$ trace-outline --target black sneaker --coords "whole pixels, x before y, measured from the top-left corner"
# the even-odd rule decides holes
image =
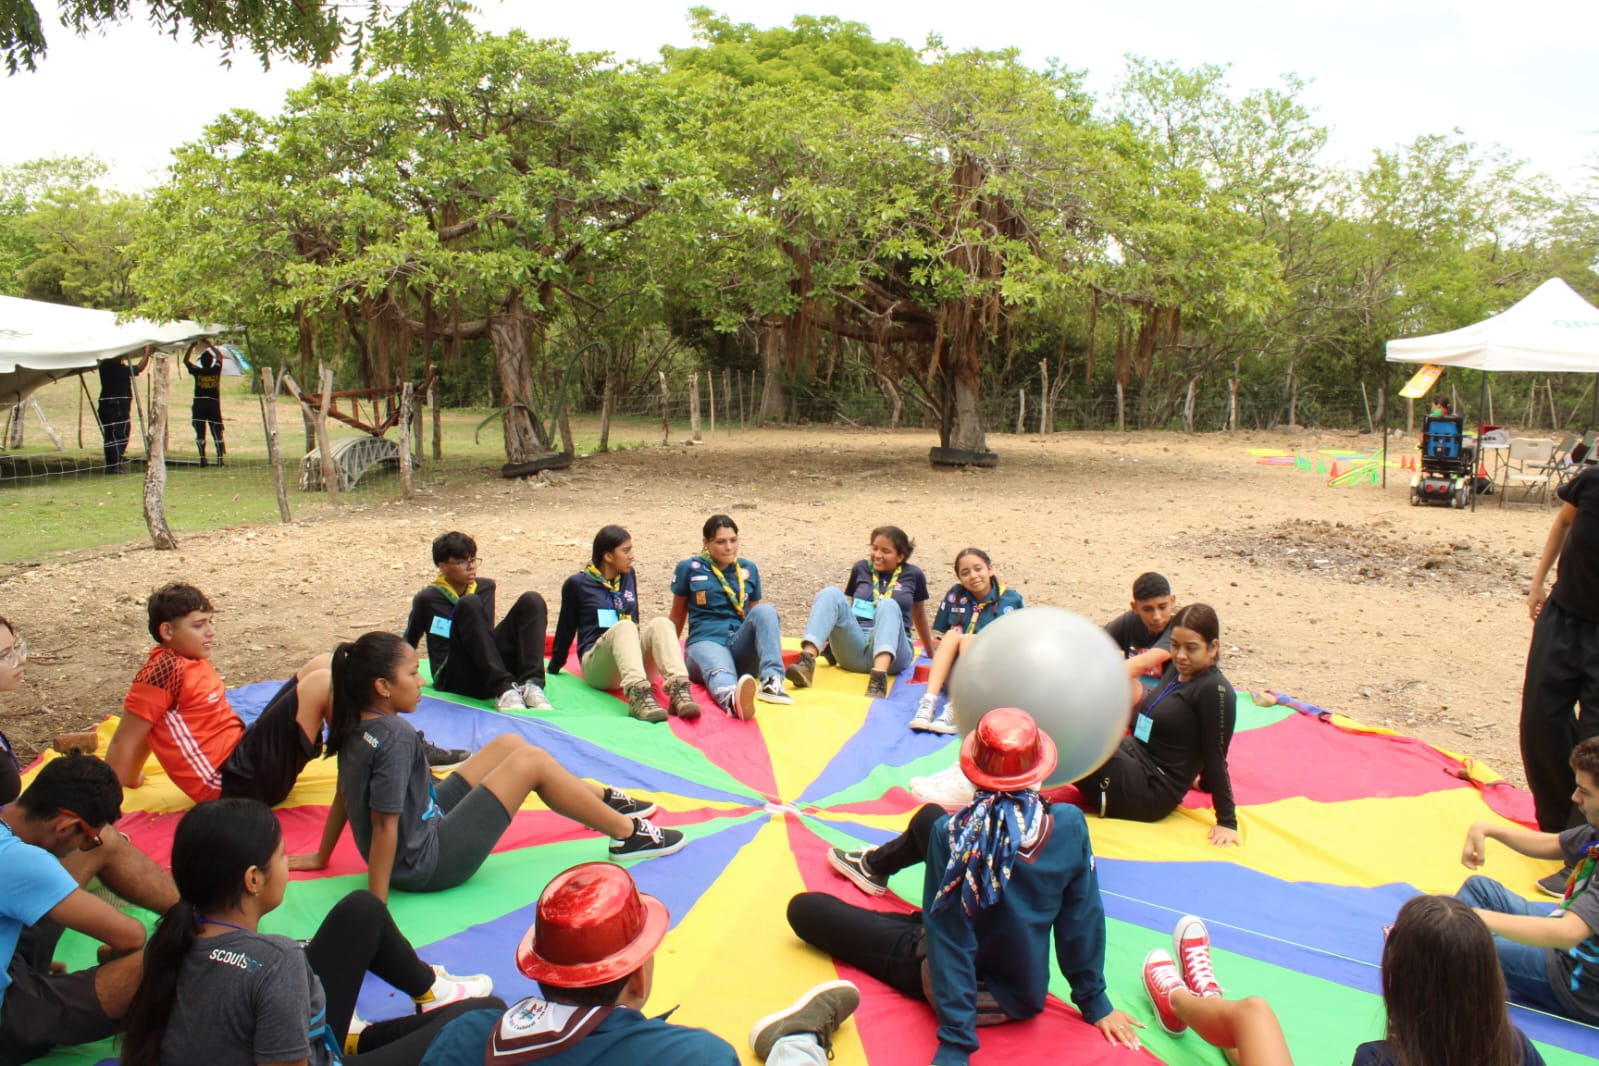
[[[758,1058],[764,1061],[770,1054],[777,1041],[789,1035],[812,1034],[831,1057],[832,1035],[859,1006],[861,993],[854,984],[845,980],[833,980],[816,986],[806,992],[793,1005],[754,1022],[749,1035],[750,1046]]]
[[[862,891],[871,896],[878,897],[885,895],[887,888],[887,879],[869,870],[866,863],[866,848],[848,852],[841,848],[834,847],[829,850],[827,857],[830,866],[837,872],[852,882]]]
[[[1572,872],[1571,867],[1563,867],[1562,869],[1541,879],[1536,882],[1537,888],[1546,895],[1559,899],[1564,899],[1566,887]]]
[[[797,688],[809,688],[813,682],[815,666],[815,656],[805,652],[793,663],[787,667],[785,673],[787,680]]]
[[[468,750],[442,748],[432,743],[419,730],[418,737],[421,742],[426,759],[430,769],[444,769],[456,767],[465,762],[472,754]]]
[[[633,835],[624,840],[613,840],[609,847],[610,857],[617,861],[649,858],[673,854],[682,849],[686,842],[683,832],[674,829],[658,827],[646,819],[635,818]]]
[[[602,797],[605,804],[618,813],[635,818],[648,818],[656,812],[658,806],[652,802],[637,800],[620,790],[607,786]]]
[[[888,697],[888,684],[886,672],[874,670],[869,674],[869,681],[865,691],[865,696],[870,699],[880,699]]]

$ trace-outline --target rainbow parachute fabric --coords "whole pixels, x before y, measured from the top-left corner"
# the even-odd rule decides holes
[[[982,1029],[978,1062],[1224,1063],[1196,1037],[1169,1038],[1155,1023],[1140,983],[1140,962],[1149,948],[1166,945],[1178,916],[1198,913],[1211,928],[1217,975],[1230,995],[1263,995],[1274,1004],[1300,1066],[1347,1066],[1357,1044],[1383,1034],[1379,968],[1385,923],[1417,892],[1453,892],[1467,875],[1458,862],[1466,828],[1473,820],[1531,818],[1528,798],[1470,761],[1292,700],[1264,709],[1243,695],[1230,759],[1244,846],[1223,851],[1207,844],[1208,798],[1196,795],[1162,823],[1147,825],[1089,818],[1108,923],[1107,979],[1114,1004],[1146,1023],[1143,1054],[1113,1049],[1065,1003],[1069,990],[1057,975],[1048,1009],[1032,1021]],[[890,885],[902,898],[868,899],[828,869],[826,848],[886,842],[918,805],[906,790],[910,777],[942,770],[954,762],[953,739],[905,729],[923,686],[902,679],[885,700],[864,700],[862,677],[823,667],[793,707],[763,706],[755,723],[734,722],[712,709],[695,722],[652,725],[629,719],[621,702],[567,674],[550,678],[554,712],[508,714],[429,689],[412,721],[440,746],[474,748],[511,731],[546,749],[573,771],[659,803],[657,822],[684,830],[690,842],[683,852],[630,867],[641,888],[667,903],[673,926],[658,954],[650,1014],[678,1007],[673,1022],[713,1029],[753,1061],[744,1041],[751,1021],[792,1001],[812,984],[844,975],[862,985],[863,1005],[834,1042],[837,1063],[910,1066],[928,1063],[936,1046],[932,1011],[797,942],[783,919],[787,899],[805,889],[828,891],[861,906],[907,910],[920,891],[920,869],[904,871]],[[553,875],[574,863],[606,857],[605,841],[529,800],[480,872],[458,889],[431,895],[392,894],[394,916],[424,958],[458,973],[487,972],[507,1002],[537,989],[514,967],[514,948],[532,920],[537,894]],[[341,895],[365,885],[365,868],[346,832],[327,871],[297,877],[262,929],[306,938]],[[177,821],[189,803],[151,762],[145,787],[127,792],[122,829],[144,850],[165,863]],[[332,760],[314,762],[279,811],[289,852],[314,852],[335,779]],[[1539,1045],[1550,1066],[1572,1066],[1599,1054],[1599,1030],[1517,1007],[1512,1018]],[[1484,873],[1528,894],[1549,868],[1493,844]],[[357,1008],[368,1021],[403,1013],[411,1003],[371,978]],[[230,692],[235,710],[252,719],[277,687],[265,682]],[[45,1063],[97,1063],[115,1057],[111,1043],[57,1051]],[[75,969],[93,964],[93,944],[69,934],[57,955]]]

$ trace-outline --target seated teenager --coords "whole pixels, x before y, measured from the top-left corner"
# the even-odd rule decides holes
[[[1229,1061],[1239,1066],[1293,1066],[1281,1024],[1268,1002],[1260,997],[1225,999],[1213,973],[1209,934],[1202,920],[1191,915],[1180,918],[1173,935],[1174,954],[1156,948],[1147,954],[1143,966],[1143,983],[1160,1025],[1169,1035],[1180,1036],[1191,1028],[1201,1039],[1225,1052]]]
[[[498,710],[549,710],[552,706],[545,693],[545,638],[548,614],[544,598],[534,591],[521,594],[500,624],[494,623],[496,582],[477,576],[478,561],[475,540],[463,533],[451,531],[434,539],[431,553],[439,574],[414,596],[403,639],[414,648],[425,636],[434,689],[477,699],[493,699]]]
[[[446,1027],[422,1061],[424,1066],[482,1066],[486,1063],[542,1062],[553,1066],[634,1063],[656,1066],[736,1066],[739,1057],[727,1042],[706,1030],[677,1025],[641,1013],[652,990],[655,954],[666,934],[669,917],[662,901],[640,892],[626,869],[595,861],[575,866],[557,875],[539,896],[534,923],[515,952],[518,969],[539,984],[540,994],[526,997],[504,1012],[478,1011],[462,1016]]]
[[[391,887],[410,892],[438,892],[466,882],[485,861],[528,795],[534,792],[552,810],[612,838],[610,855],[621,860],[673,854],[685,844],[681,831],[656,827],[647,819],[656,806],[634,800],[621,791],[579,780],[546,752],[513,733],[501,734],[483,746],[436,787],[416,732],[403,716],[414,711],[422,693],[416,651],[394,634],[375,632],[338,647],[332,657],[334,717],[325,748],[338,757],[339,783],[317,854],[291,858],[292,869],[323,869],[346,822],[369,869],[368,888],[385,903]]]
[[[1035,1017],[1045,1008],[1052,931],[1056,963],[1082,1016],[1115,1045],[1137,1049],[1136,1022],[1111,1006],[1104,977],[1105,920],[1085,818],[1074,806],[1052,807],[1036,789],[1058,764],[1055,744],[1023,710],[999,709],[987,713],[961,745],[960,767],[976,789],[974,801],[951,814],[931,805],[918,810],[905,833],[882,847],[852,853],[833,848],[828,857],[833,868],[872,895],[882,895],[889,874],[925,862],[921,912],[908,915],[884,913],[851,906],[826,893],[804,892],[790,900],[787,920],[798,937],[909,996],[930,1001],[939,1020],[937,1063],[964,1066],[978,1047],[976,1026]]]
[[[132,682],[105,758],[125,787],[136,788],[144,783],[143,767],[151,752],[175,785],[196,802],[223,797],[252,798],[273,806],[285,800],[303,767],[318,754],[330,704],[327,655],[314,657],[283,685],[249,727],[231,709],[223,682],[210,660],[215,634],[212,605],[202,592],[190,584],[173,583],[158,589],[147,601],[148,630],[157,643]]]
[[[140,979],[144,926],[86,890],[62,861],[81,852],[91,855],[114,835],[118,846],[132,848],[111,825],[120,818],[121,786],[107,764],[87,755],[70,755],[49,761],[15,802],[0,811],[0,959],[9,960],[5,977],[0,980],[0,1063],[22,1063],[46,1054],[53,1047],[93,1042],[113,1035]],[[104,944],[113,961],[75,973],[54,973],[51,965],[57,942],[65,929],[72,929]],[[172,896],[162,892],[157,873],[155,887],[138,902],[159,902]],[[85,868],[89,875],[99,871],[91,864]]]
[[[0,615],[0,694],[17,690],[23,682],[28,649],[26,643],[18,638],[13,623]],[[21,789],[20,777],[21,767],[9,740],[0,732],[0,805],[8,804],[16,798]]]
[[[1171,623],[1171,657],[1156,687],[1147,691],[1134,711],[1132,735],[1123,738],[1110,760],[1075,783],[1089,809],[1105,817],[1151,822],[1163,819],[1178,807],[1188,791],[1196,785],[1211,794],[1217,824],[1209,829],[1209,842],[1224,847],[1240,842],[1226,756],[1236,723],[1236,693],[1219,668],[1219,621],[1212,607],[1196,603],[1178,611]]]
[[[560,673],[575,639],[583,679],[592,689],[609,690],[620,687],[627,698],[631,716],[647,722],[665,721],[669,713],[656,702],[650,673],[661,675],[672,713],[687,719],[697,718],[701,711],[692,694],[677,630],[670,619],[658,616],[642,626],[631,535],[621,526],[606,525],[594,537],[589,565],[563,582],[559,613],[548,672]]]
[[[939,712],[938,699],[960,653],[971,637],[997,618],[1023,607],[1022,594],[1005,586],[992,571],[990,557],[981,549],[970,547],[957,554],[954,567],[958,583],[950,588],[941,601],[932,625],[935,644],[926,690],[909,725],[912,730],[951,735],[957,731],[952,708],[948,703]]]
[[[794,703],[784,688],[780,621],[775,608],[763,603],[761,579],[756,564],[738,555],[738,527],[730,516],[719,514],[711,516],[702,527],[703,551],[699,556],[679,562],[673,575],[671,620],[679,633],[687,624],[686,661],[690,677],[699,682],[729,715],[748,721],[755,716],[755,700],[783,704]]]
[[[1470,827],[1461,858],[1467,869],[1478,869],[1486,862],[1486,840],[1495,840],[1528,857],[1563,860],[1572,870],[1560,903],[1551,910],[1545,905],[1530,903],[1484,875],[1469,877],[1456,896],[1476,909],[1493,937],[1510,1000],[1592,1025],[1599,1024],[1599,875],[1599,740],[1598,736],[1579,743],[1569,759],[1577,784],[1572,798],[1585,822],[1559,833],[1540,832],[1512,825],[1477,823]]]
[[[270,809],[249,799],[202,803],[182,817],[173,839],[172,870],[181,897],[163,914],[146,950],[143,978],[127,1014],[122,1066],[215,1064],[372,1062],[395,1066],[418,1063],[430,1040],[458,1014],[504,1003],[488,997],[493,985],[487,976],[456,977],[422,961],[397,928],[386,907],[367,892],[354,891],[335,904],[309,942],[259,932],[260,921],[283,901],[289,878],[280,825]],[[356,997],[369,971],[413,999],[417,1011],[402,1018],[367,1025],[354,1017]]]
[[[802,655],[787,670],[788,679],[802,689],[813,681],[816,657],[825,651],[845,671],[869,674],[866,697],[885,698],[888,694],[888,673],[902,673],[916,661],[911,636],[912,626],[929,652],[934,644],[927,614],[928,588],[923,570],[908,562],[915,546],[903,530],[893,525],[875,528],[870,535],[868,558],[855,563],[842,588],[826,587],[816,594],[802,641]]]
[[[1136,578],[1132,587],[1132,600],[1128,609],[1103,627],[1128,659],[1152,649],[1170,649],[1170,625],[1176,603],[1169,581],[1160,574],[1147,571]],[[1157,672],[1148,676],[1148,683],[1158,680]]]
[[[1351,1066],[1452,1066],[1460,1062],[1476,1066],[1545,1066],[1541,1054],[1511,1022],[1506,1007],[1506,984],[1495,956],[1494,939],[1482,919],[1461,901],[1447,896],[1418,896],[1405,903],[1385,940],[1382,964],[1382,991],[1386,1013],[1386,1039],[1360,1044]]]

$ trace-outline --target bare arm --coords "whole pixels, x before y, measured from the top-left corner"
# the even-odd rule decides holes
[[[372,811],[372,834],[368,860],[369,870],[369,890],[383,902],[387,902],[392,871],[398,845],[398,814]]]
[[[1529,616],[1535,621],[1542,610],[1547,595],[1544,585],[1547,575],[1562,551],[1569,529],[1577,514],[1574,504],[1564,503],[1552,522],[1543,550],[1531,581],[1528,599]]]
[[[931,655],[935,647],[935,643],[929,622],[926,599],[913,604],[912,614],[913,624],[927,654]]]
[[[106,752],[105,761],[113,769],[124,788],[138,788],[144,783],[143,767],[151,752],[148,738],[152,723],[126,711],[121,717]]]
[[[341,786],[336,788],[334,798],[330,805],[317,853],[292,855],[288,857],[289,870],[320,870],[326,867],[339,838],[348,821],[347,808]]]
[[[669,617],[678,635],[682,637],[688,614],[687,596],[683,595],[676,595],[669,613]]]
[[[1478,822],[1470,826],[1462,854],[1462,862],[1468,869],[1479,869],[1486,859],[1485,840],[1496,840],[1520,854],[1533,858],[1558,860],[1563,858],[1557,834],[1530,830],[1519,826],[1496,823]]]
[[[141,923],[116,909],[98,897],[79,889],[74,891],[47,913],[49,917],[60,924],[101,942],[121,956],[141,950],[145,942],[145,930]]]
[[[1564,950],[1575,947],[1594,932],[1578,914],[1569,912],[1557,918],[1533,915],[1512,915],[1475,908],[1491,932],[1526,946]]]

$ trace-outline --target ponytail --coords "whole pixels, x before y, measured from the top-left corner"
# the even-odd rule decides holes
[[[160,1066],[161,1044],[176,997],[178,980],[184,959],[197,938],[198,930],[195,908],[188,900],[181,899],[162,915],[144,950],[143,970],[139,984],[125,1014],[120,1060],[126,1066]]]
[[[402,638],[391,633],[376,631],[364,634],[355,641],[339,644],[333,652],[331,663],[331,685],[332,707],[325,749],[327,756],[335,755],[358,726],[361,714],[372,706],[375,680],[394,678],[409,647]]]

